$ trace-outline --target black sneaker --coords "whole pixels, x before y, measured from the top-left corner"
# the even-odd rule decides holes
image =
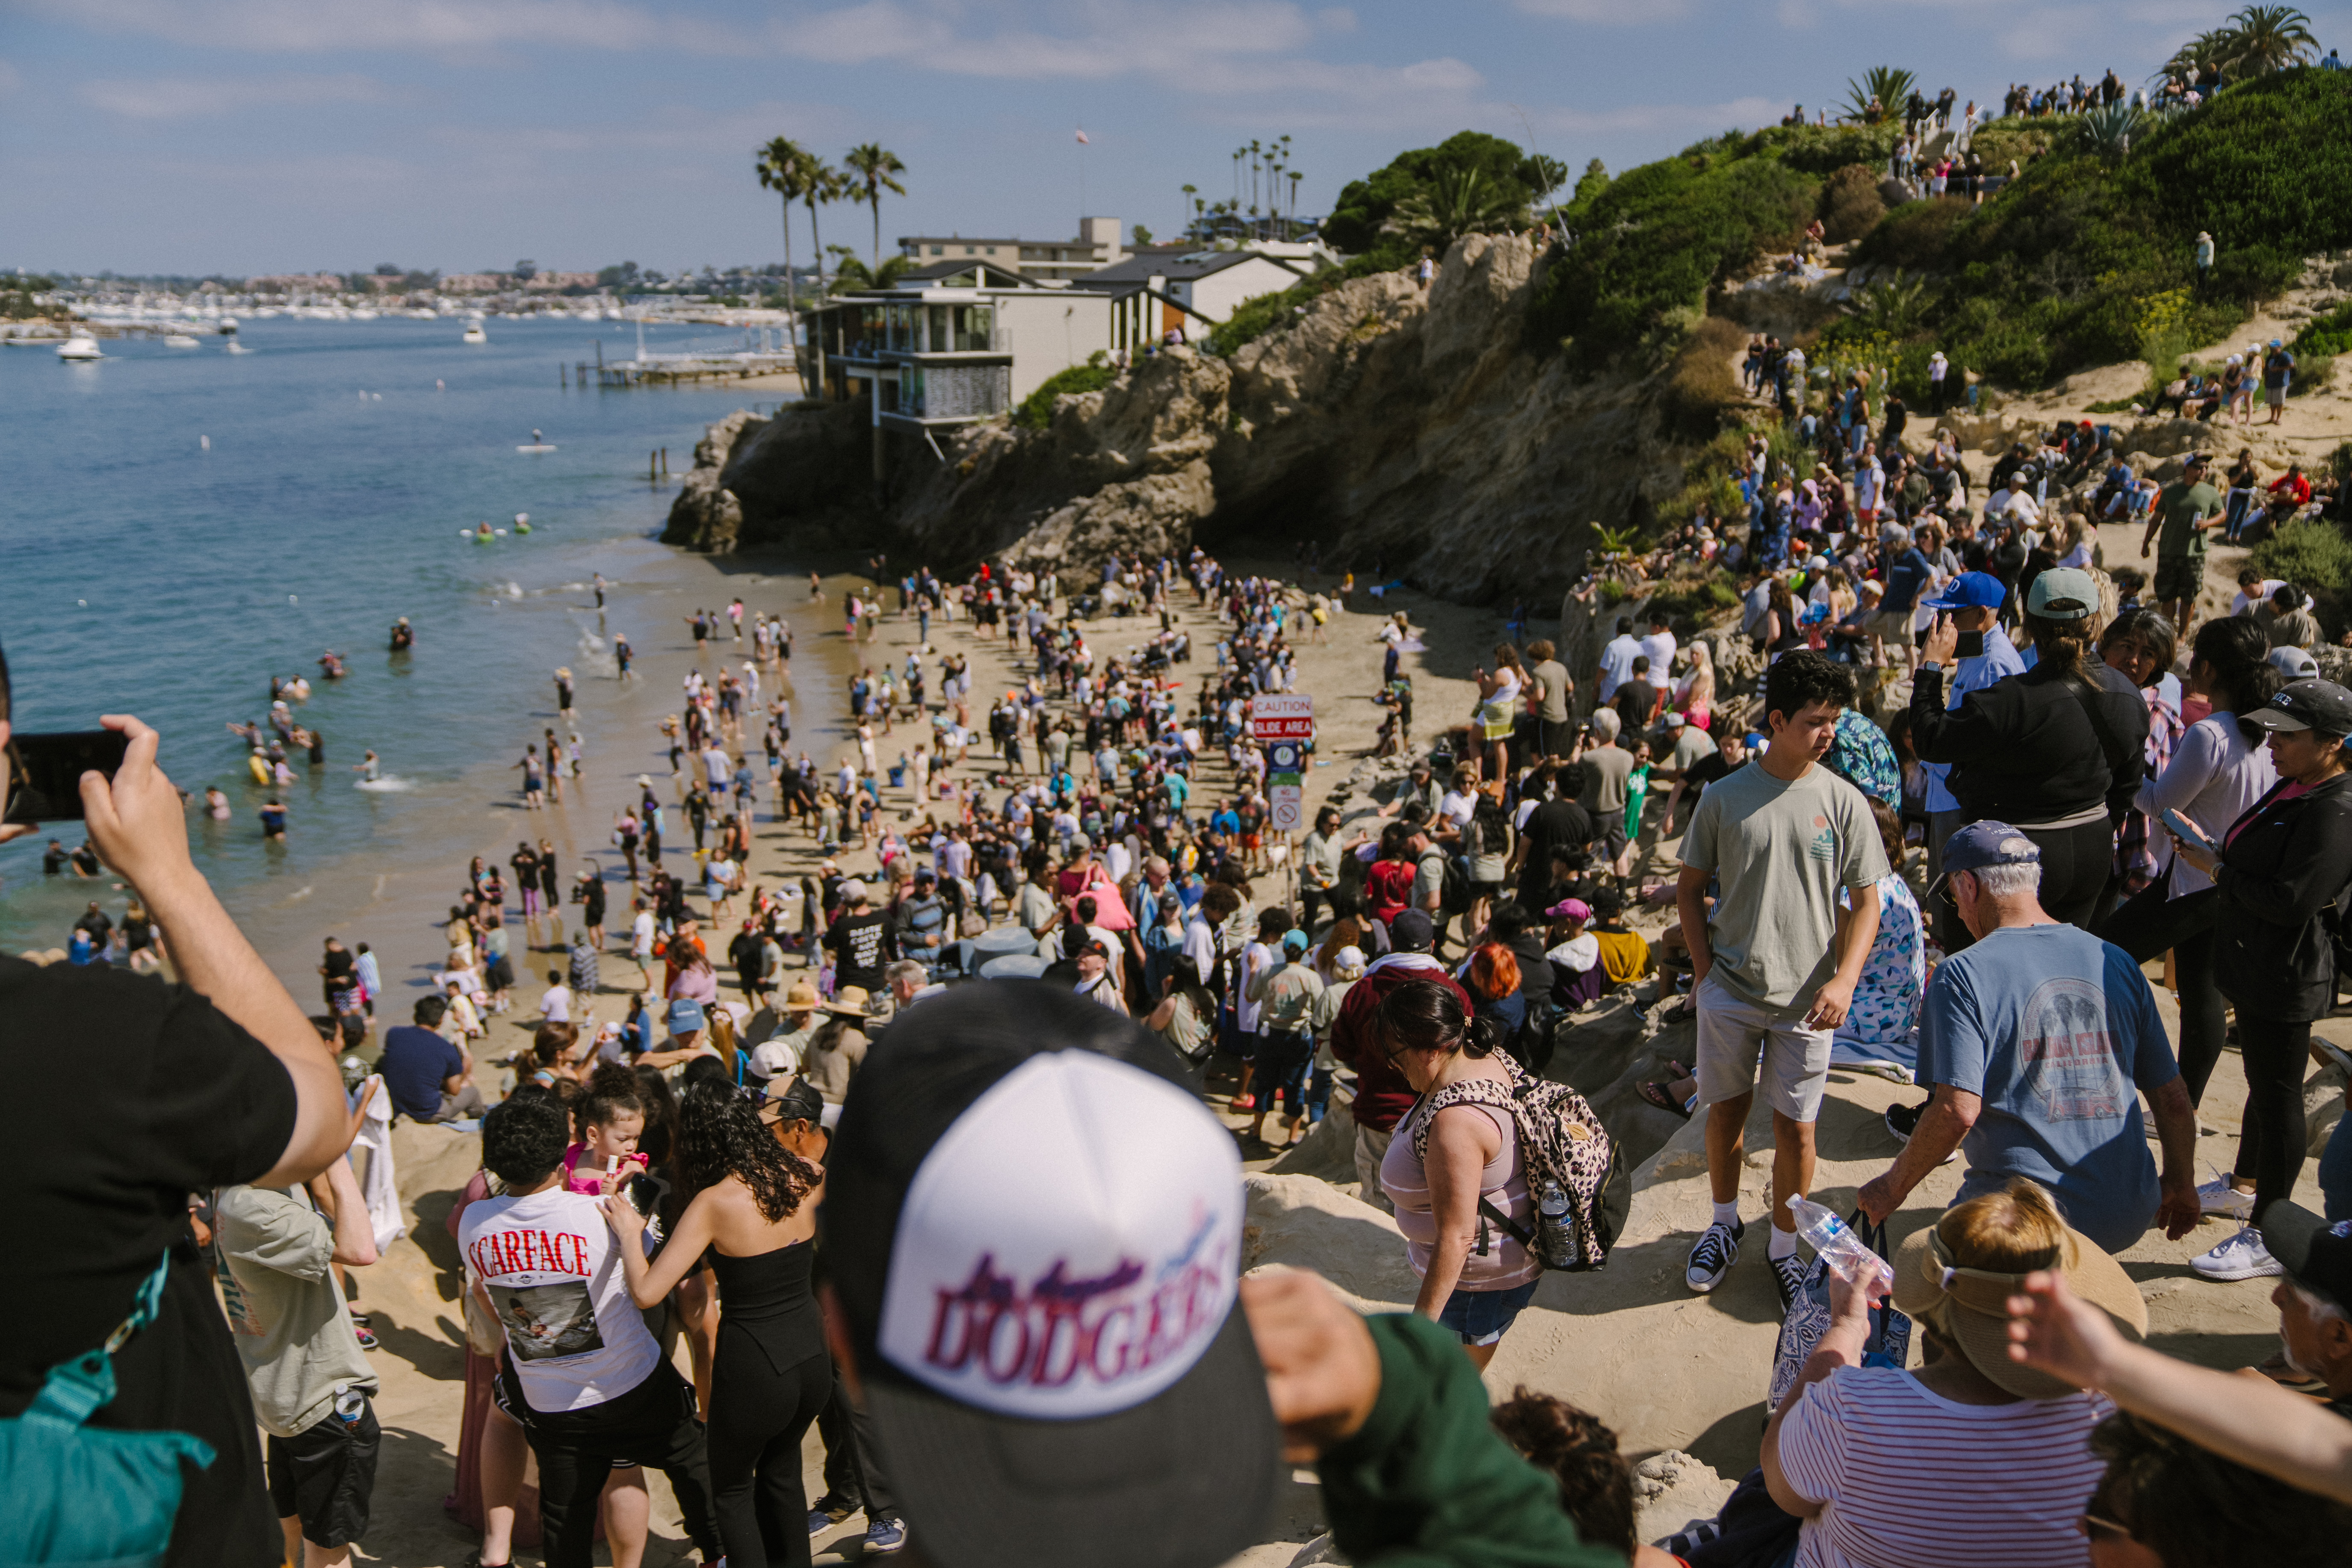
[[[1689,1256],[1685,1282],[1694,1292],[1707,1293],[1717,1287],[1736,1260],[1744,1231],[1744,1221],[1727,1225],[1715,1221],[1704,1232]]]
[[[1784,1316],[1802,1288],[1808,1270],[1808,1265],[1801,1257],[1792,1254],[1789,1257],[1769,1259]]]
[[[1916,1105],[1890,1105],[1884,1114],[1884,1122],[1890,1134],[1901,1144],[1907,1145],[1929,1101],[1924,1101]]]

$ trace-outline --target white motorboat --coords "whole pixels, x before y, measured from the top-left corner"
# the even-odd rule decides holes
[[[93,362],[104,357],[95,338],[87,332],[76,332],[57,347],[56,352],[59,359],[66,362]]]
[[[427,321],[438,319],[438,312],[428,306],[410,310],[408,315],[412,320]]]
[[[485,344],[488,340],[482,325],[478,321],[468,324],[461,337],[461,342],[467,344]]]
[[[172,349],[194,350],[200,347],[199,341],[194,337],[184,332],[173,332],[165,335],[163,340],[163,346]]]
[[[234,355],[248,354],[253,352],[236,338],[230,338],[226,345],[226,353]]]
[[[217,331],[224,335],[234,335],[239,329],[239,324],[236,319],[232,316],[222,316],[219,321]]]

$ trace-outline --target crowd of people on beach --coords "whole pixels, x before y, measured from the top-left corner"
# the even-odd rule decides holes
[[[342,1562],[365,1536],[379,1447],[370,1329],[347,1280],[380,1256],[350,1143],[386,1116],[479,1135],[481,1163],[445,1220],[463,1263],[464,1402],[449,1515],[479,1538],[473,1563],[642,1561],[657,1468],[704,1563],[806,1562],[820,1542],[962,1563],[1097,1555],[1151,1533],[1168,1562],[1215,1563],[1257,1542],[1283,1459],[1317,1465],[1334,1544],[1354,1561],[1877,1564],[2326,1560],[2352,1521],[2352,1136],[2328,1142],[2315,1212],[2294,1201],[2307,1147],[2303,1080],[2336,999],[2336,916],[2352,885],[2351,693],[2315,674],[2316,629],[2294,586],[2248,578],[2232,614],[2194,621],[2204,542],[2231,514],[2197,458],[2153,492],[2087,428],[2005,454],[1979,488],[1944,434],[1915,457],[1899,410],[1855,388],[1742,459],[1738,510],[1697,517],[1654,565],[1732,572],[1738,618],[1700,634],[1666,606],[1619,617],[1585,691],[1553,641],[1513,637],[1476,660],[1475,700],[1412,730],[1418,629],[1368,592],[1230,572],[1210,553],[1116,559],[1078,579],[991,561],[960,579],[874,562],[837,606],[852,673],[835,701],[793,682],[786,606],[694,612],[679,699],[596,854],[562,859],[550,832],[466,867],[427,985],[395,1003],[369,944],[322,943],[320,1016],[285,995],[186,863],[184,818],[144,734],[90,807],[89,853],[136,889],[135,924],[90,910],[66,964],[0,963],[11,1028],[58,1013],[119,1019],[69,1070],[93,1087],[35,1135],[37,1322],[0,1373],[12,1415],[131,1311],[105,1427],[201,1437],[219,1458],[143,1517],[165,1560]],[[1612,997],[1690,1032],[1642,1113],[1701,1120],[1713,1212],[1685,1261],[1688,1291],[1720,1289],[1751,1239],[1738,1182],[1755,1097],[1770,1108],[1765,1262],[1786,1321],[1759,1464],[1714,1521],[1657,1546],[1635,1540],[1633,1477],[1602,1414],[1524,1389],[1492,1412],[1480,1375],[1550,1274],[1603,1266],[1627,1216],[1616,1131],[1552,1072]],[[1363,1200],[1392,1215],[1419,1288],[1409,1313],[1360,1317],[1311,1275],[1243,1278],[1241,1163],[1319,1135],[1344,1146]],[[1291,827],[1254,715],[1363,600],[1380,608],[1381,729],[1355,785]],[[2235,1229],[2192,1267],[2210,1280],[2276,1278],[2282,1351],[2252,1379],[2203,1372],[2146,1349],[2147,1307],[2116,1255],[2216,1216]],[[1860,1192],[1851,1229],[1807,1211],[1832,1064],[1895,1076],[1927,1092],[1885,1116],[1903,1152]],[[2200,1184],[2197,1121],[2233,1018],[2248,1088],[2232,1171]],[[582,745],[544,727],[516,768],[526,810],[583,809]],[[2122,510],[2162,542],[2152,581],[2102,575],[2087,521]],[[1962,1172],[1942,1216],[1890,1246],[1885,1225],[1947,1162]],[[2168,953],[2181,1023],[2169,1037],[2141,965]],[[95,1132],[99,1105],[154,1131],[134,1148]],[[826,1452],[823,1494],[806,1497],[800,1456],[812,1426]],[[512,1058],[481,1058],[502,1015],[530,1029]],[[71,1237],[104,1235],[106,1268],[76,1272]],[[1804,374],[1759,342],[1759,386]],[[140,977],[166,961],[192,994]]]

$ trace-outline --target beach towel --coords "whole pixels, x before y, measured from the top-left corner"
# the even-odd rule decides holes
[[[362,1192],[379,1252],[407,1233],[399,1201],[391,1135],[393,1107],[380,1073],[365,1080],[375,1087],[353,1147],[368,1151]]]

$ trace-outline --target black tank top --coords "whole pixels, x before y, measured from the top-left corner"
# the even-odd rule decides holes
[[[821,1314],[811,1288],[814,1241],[800,1241],[760,1255],[731,1258],[713,1248],[707,1254],[721,1291],[720,1333],[732,1330],[751,1335],[778,1372],[809,1357],[826,1353]]]

